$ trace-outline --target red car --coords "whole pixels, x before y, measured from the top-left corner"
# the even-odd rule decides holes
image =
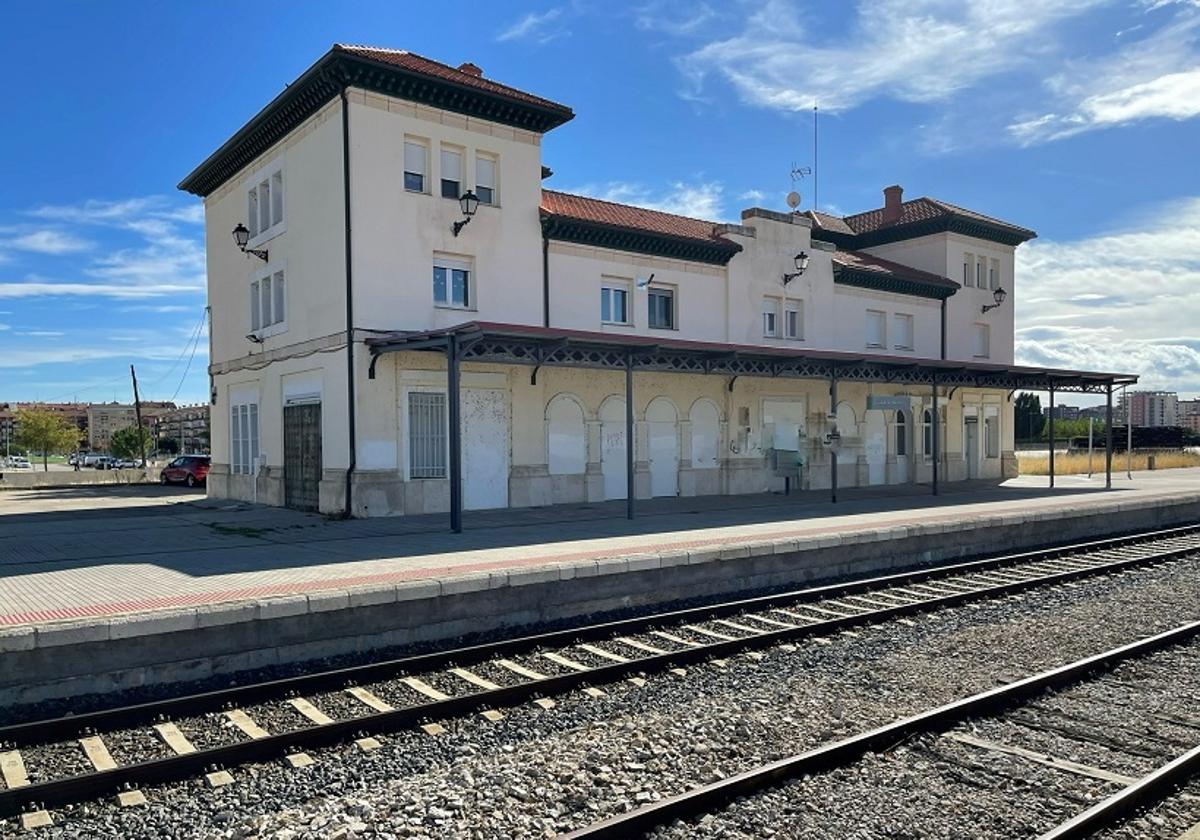
[[[210,468],[211,458],[207,456],[186,455],[178,457],[166,465],[161,471],[160,480],[162,484],[182,483],[189,487],[194,487],[205,482],[207,474]]]

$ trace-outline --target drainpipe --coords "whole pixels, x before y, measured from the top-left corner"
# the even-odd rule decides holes
[[[346,321],[347,406],[349,459],[345,477],[345,504],[344,517],[352,517],[352,476],[356,467],[356,403],[354,357],[354,341],[352,287],[352,248],[349,119],[347,87],[344,83],[341,90],[342,113],[344,225]]]
[[[941,345],[940,356],[943,361],[947,358],[947,351],[946,347],[947,341],[947,298],[943,297],[941,300]]]
[[[542,250],[543,274],[543,295],[544,327],[550,327],[550,284],[549,261],[548,257],[549,241],[548,237],[543,231],[543,246]]]

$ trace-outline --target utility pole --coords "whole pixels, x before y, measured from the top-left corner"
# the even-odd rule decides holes
[[[135,370],[132,364],[130,366],[133,388],[135,404],[135,415],[137,426],[137,433],[142,466],[144,472],[147,468],[145,446],[145,440],[143,436],[141,414],[140,401]]]

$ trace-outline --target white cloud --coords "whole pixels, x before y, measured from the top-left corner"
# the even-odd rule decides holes
[[[95,296],[111,298],[145,298],[184,293],[201,293],[205,287],[205,257],[201,231],[190,227],[203,219],[203,208],[197,203],[184,204],[163,196],[146,196],[118,201],[91,200],[69,205],[45,205],[31,210],[28,215],[65,224],[117,230],[127,234],[120,244],[95,256],[71,272],[76,275],[52,279],[30,276],[20,281],[0,282],[0,298]],[[133,236],[136,244],[126,244]],[[58,245],[70,245],[70,239]],[[45,241],[50,248],[55,242]]]
[[[738,200],[741,201],[751,202],[757,204],[762,202],[766,197],[766,193],[757,189],[750,189],[738,195]]]
[[[528,13],[496,35],[496,40],[502,42],[508,41],[527,40],[539,43],[545,43],[563,35],[569,34],[567,30],[561,26],[562,8],[552,8],[540,14],[536,13]]]
[[[1043,59],[1054,43],[1054,26],[1105,0],[993,0],[977,3],[956,3],[945,0],[860,0],[850,30],[838,39],[822,41],[807,28],[807,12],[784,0],[770,0],[749,17],[742,32],[729,38],[709,43],[677,61],[690,86],[687,96],[699,97],[710,74],[724,77],[749,104],[786,111],[807,110],[816,102],[824,112],[842,112],[873,98],[884,96],[915,103],[941,102],[980,81]]]
[[[29,337],[57,338],[65,335],[63,331],[43,330],[31,330],[29,331],[19,331],[14,333],[15,335]]]
[[[680,2],[676,0],[654,0],[634,10],[634,21],[637,28],[642,30],[662,32],[674,36],[682,36],[691,35],[716,17],[716,13],[708,3]]]
[[[204,290],[193,285],[152,283],[132,284],[60,282],[33,279],[19,282],[0,282],[0,299],[13,299],[39,297],[93,296],[121,299],[135,299],[200,292]]]
[[[1200,16],[1182,12],[1176,20],[1141,39],[1127,44],[1112,54],[1086,61],[1068,62],[1061,71],[1048,77],[1044,85],[1052,105],[1039,113],[1023,115],[1008,126],[1011,136],[1024,145],[1058,140],[1087,131],[1152,119],[1186,120],[1200,115]]]
[[[94,246],[91,242],[54,229],[42,229],[30,231],[7,239],[0,240],[0,248],[7,248],[49,255],[59,255],[88,250]]]
[[[1132,219],[1123,230],[1069,242],[1034,241],[1017,249],[1017,321],[1016,352],[1020,364],[1139,373],[1142,386],[1200,393],[1200,332],[1195,328],[1200,307],[1200,196],[1165,206],[1142,218]]]
[[[673,183],[665,192],[657,193],[642,184],[627,182],[608,182],[603,184],[587,184],[568,191],[604,200],[708,220],[719,220],[723,215],[722,203],[723,185],[717,182],[689,184],[680,182]]]
[[[11,328],[8,324],[0,323],[0,331],[6,331],[11,329]]]

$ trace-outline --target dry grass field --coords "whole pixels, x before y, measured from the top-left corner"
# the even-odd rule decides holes
[[[1165,469],[1191,467],[1200,467],[1200,454],[1189,452],[1169,452],[1165,453],[1154,453],[1156,469]],[[1086,453],[1056,454],[1055,463],[1056,474],[1085,474],[1088,470],[1088,457]],[[1039,457],[1019,457],[1018,462],[1021,475],[1047,475],[1049,471],[1049,459],[1047,454]],[[1134,452],[1132,459],[1132,470],[1144,470],[1148,468],[1148,454]],[[1092,466],[1093,472],[1104,472],[1104,452],[1100,451],[1093,454]],[[1117,452],[1113,459],[1113,470],[1126,470],[1126,454]]]

